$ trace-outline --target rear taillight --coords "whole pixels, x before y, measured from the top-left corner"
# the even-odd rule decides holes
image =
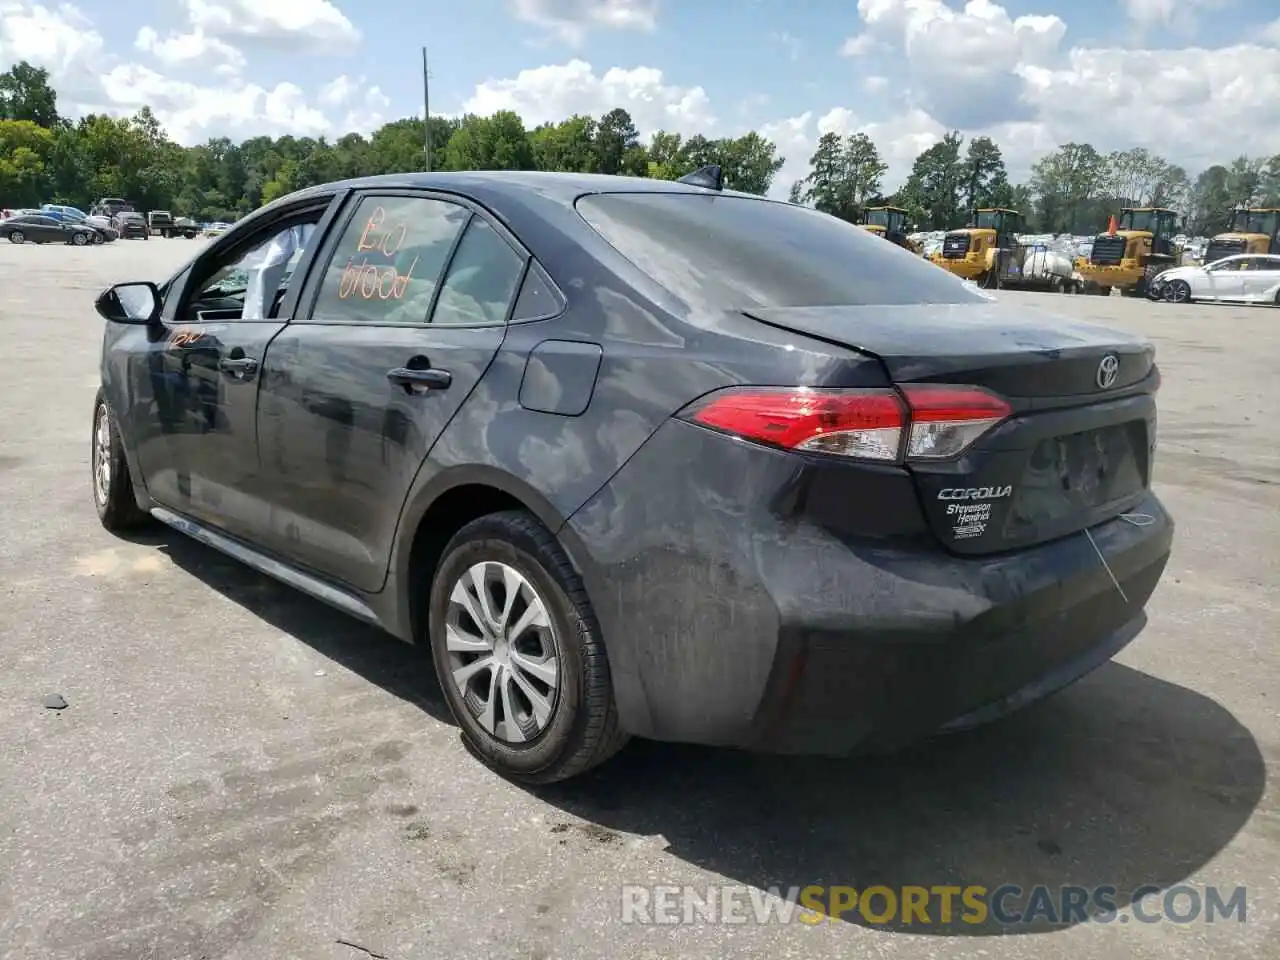
[[[906,459],[948,459],[959,455],[991,428],[1006,418],[1012,410],[1006,401],[991,393],[974,386],[924,385],[903,385],[902,391],[911,409],[911,420]]]
[[[981,388],[962,386],[908,385],[899,392],[892,389],[832,389],[747,387],[729,388],[707,396],[682,411],[680,417],[733,436],[786,449],[889,463],[902,459],[942,459],[957,456],[1012,411],[1006,402]]]

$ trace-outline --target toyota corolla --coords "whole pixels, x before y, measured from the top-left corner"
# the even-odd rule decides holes
[[[631,736],[774,751],[840,754],[979,724],[1063,687],[1106,661],[1137,636],[1170,551],[1174,526],[1150,487],[1159,377],[1151,345],[1129,334],[990,299],[906,251],[816,210],[725,190],[713,167],[677,183],[567,174],[503,173],[405,174],[322,185],[279,199],[237,224],[164,284],[121,283],[96,302],[106,324],[92,435],[92,490],[102,524],[114,531],[157,520],[431,653],[449,706],[474,750],[504,775],[537,783],[570,777],[608,758]]]

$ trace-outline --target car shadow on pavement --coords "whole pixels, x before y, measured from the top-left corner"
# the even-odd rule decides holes
[[[182,569],[279,630],[303,642],[327,658],[361,676],[399,698],[418,706],[435,719],[454,726],[427,650],[402,642],[381,630],[364,623],[177,532],[152,527],[127,537],[133,542],[157,547]]]
[[[1168,890],[1192,875],[1226,847],[1257,807],[1265,786],[1265,763],[1251,733],[1223,707],[1202,695],[1112,661],[1063,692],[984,728],[928,741],[886,756],[834,759],[764,755],[636,740],[606,765],[568,782],[530,790],[538,799],[607,830],[665,838],[668,854],[736,883],[761,889],[802,887],[953,887],[1021,888],[1004,903],[1010,913],[1028,912],[1028,893],[1041,885],[1057,898],[1062,887],[1115,887],[1111,900],[1122,910],[1142,886]],[[161,548],[174,563],[275,627],[433,717],[453,725],[428,655],[175,532],[153,531],[132,539]],[[1002,924],[991,909],[979,923],[956,896],[950,920],[942,918],[939,898],[930,898],[926,922],[904,923],[902,911],[882,921],[852,909],[839,919],[884,931],[954,936],[1044,933],[1075,924],[1080,918],[1038,914],[1034,922]]]
[[[1143,885],[1166,889],[1183,881],[1223,849],[1247,821],[1263,794],[1266,767],[1254,738],[1227,710],[1201,695],[1112,661],[1057,696],[982,729],[929,741],[888,756],[839,760],[754,755],[739,752],[635,741],[616,759],[579,779],[537,790],[537,795],[567,812],[610,830],[665,837],[669,854],[736,883],[763,889],[820,886],[886,887],[899,898],[899,911],[888,918],[883,892],[873,899],[870,919],[854,908],[839,919],[886,931],[968,936],[1051,932],[1080,922],[1082,916],[1030,910],[1032,888],[1044,884],[1056,906],[1063,886],[1115,887],[1114,905],[1122,910]],[[999,917],[965,911],[957,894],[950,922],[943,922],[939,896],[928,899],[927,921],[902,922],[903,887],[1021,887],[1003,901]],[[1159,916],[1160,898],[1142,903],[1146,916]],[[1018,914],[1037,914],[1033,922],[1008,922]],[[1098,916],[1092,901],[1085,913]]]

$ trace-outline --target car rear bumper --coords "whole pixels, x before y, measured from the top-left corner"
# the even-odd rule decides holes
[[[1153,495],[1137,509],[1142,527],[1122,518],[1050,543],[1001,555],[958,558],[942,549],[923,526],[909,477],[891,468],[851,468],[848,490],[832,492],[796,458],[672,420],[569,522],[607,647],[623,726],[638,736],[785,752],[832,753],[893,746],[937,731],[983,721],[1059,688],[1109,659],[1143,629],[1145,606],[1169,557],[1174,524]]]

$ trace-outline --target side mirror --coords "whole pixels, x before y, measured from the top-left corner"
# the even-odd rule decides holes
[[[95,302],[95,308],[101,317],[110,322],[128,324],[151,324],[158,319],[161,303],[161,297],[157,286],[150,282],[120,283],[103,291]]]

